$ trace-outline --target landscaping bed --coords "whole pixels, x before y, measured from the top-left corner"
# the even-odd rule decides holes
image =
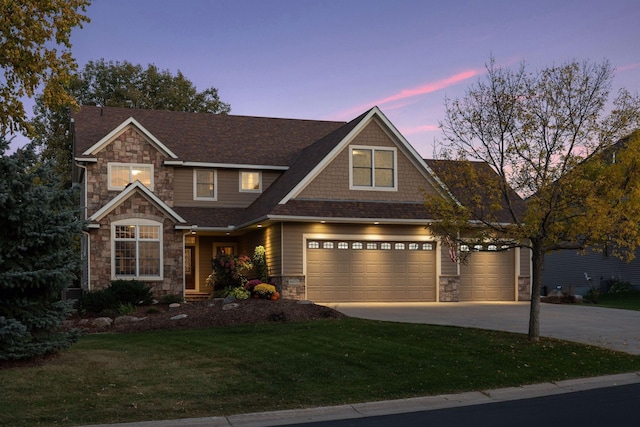
[[[314,304],[309,301],[299,301],[287,299],[271,300],[253,299],[237,300],[224,305],[223,300],[213,300],[180,304],[172,306],[168,304],[159,304],[139,306],[125,316],[117,314],[98,315],[89,313],[81,315],[77,314],[65,322],[64,328],[78,328],[87,333],[106,332],[136,332],[156,330],[208,328],[210,327],[273,322],[295,322],[334,318],[344,318],[343,314],[328,307]],[[111,324],[99,327],[95,321],[98,317],[107,317],[112,320]]]

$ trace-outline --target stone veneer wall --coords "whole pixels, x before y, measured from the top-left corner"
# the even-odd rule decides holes
[[[157,281],[143,281],[152,287],[156,296],[171,294],[183,295],[183,238],[181,232],[174,230],[174,223],[168,219],[152,204],[145,197],[134,195],[115,208],[113,212],[101,221],[99,229],[90,231],[91,237],[91,252],[90,281],[91,290],[103,289],[109,286],[112,279],[111,274],[111,263],[112,259],[111,248],[111,222],[124,219],[141,218],[157,221],[163,224],[163,236],[162,240],[163,248],[163,280]]]
[[[153,193],[169,206],[173,206],[173,167],[164,166],[163,161],[167,158],[131,126],[121,134],[112,142],[96,154],[97,162],[88,164],[86,177],[87,193],[87,216],[90,216],[114,198],[120,191],[108,190],[108,163],[132,163],[153,165],[153,188]]]
[[[531,301],[531,295],[530,276],[518,276],[518,301]]]
[[[439,297],[439,302],[460,302],[460,276],[440,276]]]
[[[305,299],[306,284],[305,280],[305,276],[276,276],[270,277],[270,281],[275,285],[282,298],[301,300]]]

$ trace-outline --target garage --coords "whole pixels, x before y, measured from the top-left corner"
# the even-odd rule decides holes
[[[515,301],[515,286],[514,282],[515,266],[515,262],[513,250],[503,252],[491,251],[478,251],[470,255],[467,263],[460,266],[460,301]]]
[[[430,302],[436,300],[436,242],[343,240],[308,240],[306,244],[306,266],[307,298],[319,302]]]

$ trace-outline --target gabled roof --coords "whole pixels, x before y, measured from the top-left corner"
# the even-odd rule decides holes
[[[170,147],[176,159],[187,162],[204,162],[222,164],[234,164],[276,166],[288,167],[301,150],[344,125],[344,122],[271,118],[154,110],[142,110],[126,108],[83,106],[78,111],[73,112],[75,139],[75,157],[79,157],[125,122],[131,118],[165,146]]]
[[[89,221],[99,221],[115,209],[130,197],[135,194],[139,194],[143,196],[157,208],[164,212],[167,217],[178,223],[185,223],[186,221],[176,212],[159,198],[139,181],[136,181],[129,185],[120,193],[92,215],[89,217]]]

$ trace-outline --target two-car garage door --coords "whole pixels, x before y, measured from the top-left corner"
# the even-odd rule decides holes
[[[427,302],[436,300],[436,244],[432,242],[399,241],[321,240],[307,240],[307,298],[315,301],[326,302],[418,301]]]

